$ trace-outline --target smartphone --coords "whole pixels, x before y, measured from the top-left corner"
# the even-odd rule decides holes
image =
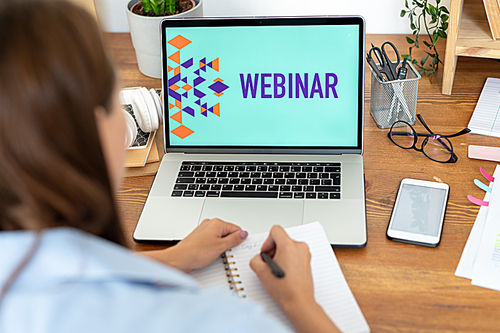
[[[406,178],[401,181],[396,200],[386,234],[388,239],[401,242],[432,247],[438,246],[440,242],[448,198],[449,192],[449,185],[445,183],[426,181]]]

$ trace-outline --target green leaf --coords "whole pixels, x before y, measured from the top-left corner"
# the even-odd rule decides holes
[[[411,22],[410,27],[412,30],[417,30],[417,27],[413,24],[415,23]]]
[[[153,12],[153,10],[151,4],[151,0],[144,0],[142,1],[143,7],[145,12],[149,12],[149,13]]]
[[[422,66],[423,65],[424,65],[427,60],[429,56],[429,54],[426,54],[421,60],[420,62]]]
[[[439,37],[439,36],[436,30],[433,32],[432,41],[433,45],[435,45]]]
[[[165,1],[165,5],[167,13],[171,14],[175,14],[176,4],[177,4],[177,0],[163,0],[161,1]]]
[[[407,36],[406,35],[406,39],[409,44],[413,44],[416,42],[414,40]]]
[[[415,45],[418,49],[419,47],[419,42],[418,38],[415,38]]]
[[[431,46],[426,40],[423,40],[423,42],[427,47],[432,48],[432,44]]]
[[[405,10],[401,10],[400,15],[400,17],[404,17],[406,13],[406,11]]]
[[[413,64],[417,64],[419,62],[415,59],[413,59],[412,62]]]
[[[400,56],[404,59],[407,59],[407,61],[411,61],[412,60],[410,55],[408,54],[403,54]]]
[[[436,0],[437,6],[440,2],[440,0]]]
[[[441,6],[439,9],[443,12],[447,14],[449,14],[449,13],[448,9],[444,6]]]
[[[405,0],[405,7],[409,9],[408,2],[408,0]]]
[[[428,7],[430,15],[433,16],[433,17],[438,15],[438,13],[437,8],[432,5],[433,4],[428,4]]]
[[[442,28],[443,31],[446,31],[448,28],[448,22],[444,22],[446,23],[443,23],[441,28]]]
[[[447,39],[445,38],[447,38],[447,34],[441,29],[438,29],[438,33],[439,37]]]
[[[433,16],[431,22],[430,20],[429,24],[433,24],[436,23],[437,19],[437,16]]]
[[[449,18],[449,15],[445,14],[443,14],[441,15],[441,19],[443,22],[447,22]]]

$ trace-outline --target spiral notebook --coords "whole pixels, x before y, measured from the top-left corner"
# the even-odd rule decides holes
[[[290,237],[295,240],[307,242],[311,255],[311,264],[315,293],[315,299],[320,304],[327,314],[342,332],[369,332],[370,329],[346,281],[323,228],[319,222],[312,223],[285,229]],[[250,260],[256,255],[260,253],[261,246],[267,237],[268,233],[251,235],[241,244],[225,252],[222,257],[203,269],[195,270],[190,273],[204,288],[215,287],[220,287],[225,289],[239,297],[259,303],[264,306],[267,312],[275,316],[293,330],[293,326],[277,304],[266,293],[260,281],[249,265]]]

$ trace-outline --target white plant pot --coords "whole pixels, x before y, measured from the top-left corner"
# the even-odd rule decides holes
[[[203,17],[202,0],[194,0],[196,6],[188,11],[176,15],[159,17],[148,17],[135,14],[130,10],[134,4],[141,0],[131,0],[127,6],[127,16],[129,24],[132,41],[136,54],[139,69],[144,75],[155,78],[161,78],[162,73],[161,66],[161,46],[160,23],[163,19],[183,17]]]

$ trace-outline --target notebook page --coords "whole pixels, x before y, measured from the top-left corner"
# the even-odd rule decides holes
[[[500,79],[494,78],[487,78],[479,99],[468,126],[471,130],[472,133],[500,137]]]
[[[202,288],[219,287],[230,292],[229,286],[224,268],[224,266],[222,262],[222,258],[218,257],[214,262],[204,268],[192,270],[189,274],[198,281]]]
[[[344,332],[369,332],[370,329],[346,281],[324,231],[320,223],[316,222],[304,225],[285,229],[293,240],[307,242],[311,255],[311,263],[315,292],[315,298],[339,329]],[[273,314],[291,328],[294,328],[279,307],[268,295],[257,277],[250,267],[249,262],[254,256],[260,253],[260,249],[269,233],[250,236],[240,245],[232,249],[231,254],[238,270],[246,298],[262,304],[266,308],[267,312]]]

